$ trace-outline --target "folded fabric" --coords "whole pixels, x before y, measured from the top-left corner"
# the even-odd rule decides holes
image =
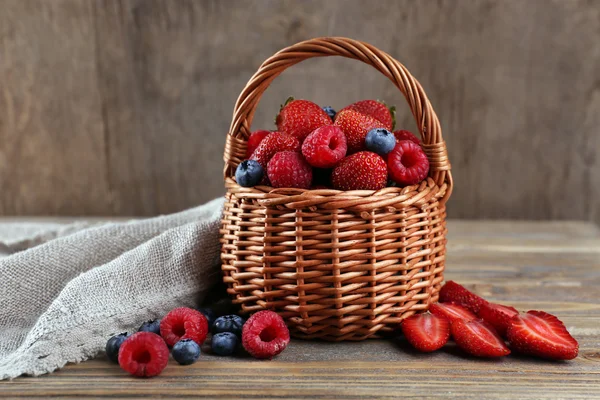
[[[160,317],[176,306],[196,307],[220,276],[219,263],[219,226],[224,199],[216,199],[202,206],[172,215],[120,223],[92,223],[24,225],[12,224],[0,225],[0,380],[19,376],[23,374],[36,375],[52,372],[70,362],[78,362],[94,357],[103,350],[107,339],[117,333],[135,330],[144,320]]]

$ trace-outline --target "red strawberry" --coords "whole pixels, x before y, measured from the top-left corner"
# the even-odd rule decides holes
[[[447,343],[450,335],[450,324],[448,320],[442,317],[427,313],[423,313],[414,315],[404,320],[401,325],[402,330],[409,343],[416,349],[423,352],[431,352],[439,349]]]
[[[261,184],[268,184],[267,173],[267,168],[269,160],[277,153],[283,151],[300,151],[300,142],[295,137],[279,132],[274,132],[263,139],[252,155],[250,159],[258,161],[261,165],[265,173]]]
[[[420,146],[408,140],[404,140],[397,143],[393,150],[387,156],[387,161],[389,170],[390,178],[401,186],[405,186],[417,184],[426,178],[429,171],[429,161],[426,155]]]
[[[518,311],[512,307],[488,302],[481,305],[478,315],[479,317],[493,326],[500,335],[504,337],[507,329],[510,323],[511,318],[518,314]]]
[[[305,100],[294,100],[291,97],[282,108],[276,118],[276,124],[279,131],[297,138],[301,142],[312,132],[319,127],[332,124],[331,119],[325,111],[315,103]]]
[[[269,180],[274,188],[300,188],[309,189],[312,181],[312,168],[304,159],[300,153],[289,151],[276,153],[269,162],[267,170]]]
[[[443,303],[451,302],[460,305],[477,314],[481,306],[487,302],[487,301],[471,292],[459,284],[453,281],[448,281],[441,289],[439,295],[439,301]]]
[[[477,319],[477,316],[470,311],[463,307],[459,305],[451,303],[436,303],[430,305],[429,310],[432,314],[445,318],[451,323],[457,320],[464,320],[469,321]]]
[[[346,109],[338,113],[335,120],[334,125],[339,126],[346,136],[347,140],[347,144],[348,154],[354,153],[366,149],[365,143],[365,139],[369,131],[378,128],[386,128],[385,124],[370,116],[351,109]]]
[[[387,183],[387,167],[385,162],[382,157],[374,153],[366,151],[362,151],[351,155],[341,160],[332,172],[331,179],[333,187],[339,190],[378,190],[384,188]]]
[[[271,133],[270,131],[264,130],[260,130],[252,133],[248,139],[247,148],[246,159],[249,159],[255,150],[261,142],[267,135]]]
[[[507,330],[507,337],[512,349],[518,352],[543,358],[561,360],[569,360],[578,356],[578,342],[571,336],[562,322],[555,316],[542,311],[528,311],[527,313],[515,316],[511,319],[510,324]]]
[[[393,130],[395,123],[395,107],[388,108],[385,103],[375,100],[361,100],[346,107],[342,110],[350,109],[372,117],[386,125],[383,127],[389,131]]]
[[[462,349],[473,356],[482,357],[500,357],[510,354],[510,350],[491,325],[484,321],[480,320],[464,321],[466,320],[457,320],[451,324],[451,332],[455,342]]]
[[[397,140],[398,141],[405,140],[409,140],[413,142],[418,145],[420,145],[421,141],[411,132],[407,130],[398,130],[393,132]]]

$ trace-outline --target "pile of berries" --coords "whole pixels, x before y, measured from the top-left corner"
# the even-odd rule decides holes
[[[512,307],[488,302],[455,282],[449,281],[440,290],[440,303],[430,305],[429,312],[411,316],[402,322],[401,327],[408,342],[416,349],[425,352],[435,351],[443,347],[452,335],[457,346],[470,355],[489,358],[506,356],[512,352],[553,360],[570,360],[578,355],[578,342],[570,335],[565,326],[557,317],[542,311],[528,311],[522,314]]]
[[[378,190],[390,185],[402,187],[419,183],[427,177],[429,170],[429,162],[418,138],[407,130],[394,130],[394,108],[389,109],[385,104],[375,100],[364,100],[351,104],[337,113],[330,107],[321,107],[310,101],[290,98],[282,108],[276,118],[277,131],[272,132],[263,130],[253,132],[248,139],[247,159],[239,164],[235,176],[237,183],[241,186],[269,185],[276,188],[291,188],[314,189],[331,187],[338,190]]]
[[[205,342],[210,331],[212,335],[210,339],[210,348],[212,353],[221,356],[233,355],[242,348],[255,358],[269,359],[284,351],[290,340],[289,331],[282,318],[273,311],[261,311],[253,315],[246,321],[238,315],[225,315],[214,319],[214,312],[210,309],[195,310],[190,308],[181,307],[171,311],[161,320],[154,320],[143,323],[137,332],[131,335],[124,333],[111,337],[106,344],[106,354],[111,361],[118,362],[121,368],[135,376],[148,377],[159,375],[167,365],[170,353],[180,365],[190,365],[198,360],[202,351],[201,347]]]

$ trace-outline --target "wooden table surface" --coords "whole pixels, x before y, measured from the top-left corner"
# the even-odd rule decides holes
[[[80,398],[85,396],[120,398],[144,397],[269,398],[390,398],[394,397],[421,398],[451,397],[475,399],[501,398],[522,399],[600,399],[600,230],[592,224],[577,222],[486,222],[449,221],[449,249],[446,278],[465,284],[490,300],[513,305],[521,310],[540,309],[556,314],[580,343],[580,354],[574,361],[553,362],[515,356],[497,360],[485,360],[468,357],[451,345],[435,353],[423,354],[411,350],[403,340],[372,340],[359,343],[333,343],[293,341],[285,352],[272,361],[260,361],[247,358],[221,358],[206,354],[193,366],[181,367],[172,361],[161,376],[148,380],[133,378],[103,358],[69,366],[53,374],[36,378],[26,377],[0,383],[0,398],[38,397],[45,398]]]

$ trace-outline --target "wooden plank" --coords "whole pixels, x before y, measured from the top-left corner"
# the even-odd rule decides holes
[[[362,0],[303,1],[255,0],[242,1],[86,0],[4,0],[0,17],[0,186],[0,214],[125,215],[150,215],[173,212],[205,201],[223,193],[221,177],[223,140],[230,121],[232,106],[247,80],[265,58],[286,45],[314,36],[343,35],[373,43],[405,63],[423,85],[442,121],[457,186],[448,209],[451,216],[465,218],[583,219],[600,222],[600,130],[600,84],[597,73],[600,69],[600,8],[594,0],[480,0],[444,0],[440,1],[380,0],[366,8]],[[271,128],[274,114],[283,100],[290,94],[339,107],[362,98],[381,98],[398,105],[399,126],[415,129],[402,95],[370,67],[346,59],[309,60],[283,73],[266,92],[255,118],[255,128]]]
[[[464,283],[490,300],[515,305],[519,310],[542,309],[560,317],[580,344],[580,357],[568,362],[552,362],[513,355],[500,360],[484,360],[467,357],[451,344],[438,352],[427,354],[415,352],[403,339],[375,340],[353,343],[330,343],[296,340],[274,361],[259,361],[244,357],[216,357],[205,352],[198,363],[183,368],[172,361],[160,377],[149,380],[134,379],[103,358],[67,367],[53,374],[36,378],[19,378],[9,382],[0,382],[0,396],[54,398],[89,396],[119,398],[156,396],[171,397],[245,398],[250,397],[273,398],[394,398],[398,397],[429,398],[499,399],[506,398],[529,399],[585,399],[598,398],[600,390],[600,306],[597,299],[600,285],[600,259],[597,252],[580,251],[576,249],[600,248],[600,231],[592,224],[581,222],[480,222],[451,220],[449,224],[450,240],[446,278]]]

